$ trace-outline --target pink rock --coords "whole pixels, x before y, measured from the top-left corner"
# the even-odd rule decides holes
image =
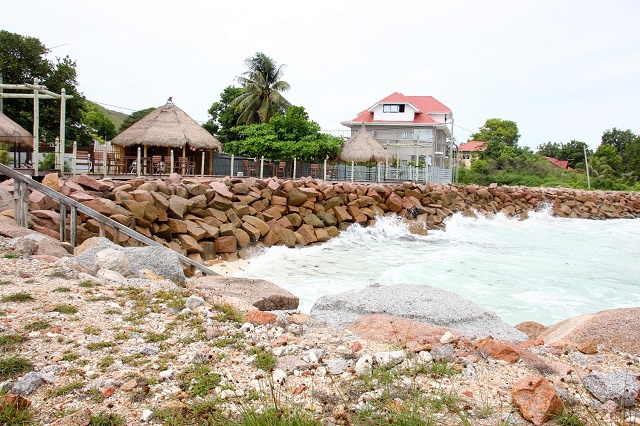
[[[554,416],[561,414],[564,408],[564,404],[551,383],[542,376],[530,376],[516,383],[513,387],[511,392],[514,404],[518,407],[523,417],[528,420],[539,426]]]
[[[251,310],[246,313],[243,318],[243,322],[249,322],[253,324],[261,325],[273,323],[277,320],[277,315],[270,312],[254,310]]]

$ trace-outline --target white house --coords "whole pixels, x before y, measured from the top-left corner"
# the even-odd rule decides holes
[[[403,162],[409,162],[420,165],[426,164],[440,168],[449,167],[448,159],[450,151],[452,133],[450,127],[453,119],[452,110],[431,96],[407,96],[396,92],[377,102],[357,115],[354,119],[341,122],[344,126],[351,128],[352,133],[358,130],[364,124],[367,131],[396,158]]]

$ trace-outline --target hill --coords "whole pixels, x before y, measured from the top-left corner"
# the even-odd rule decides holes
[[[128,117],[128,114],[108,109],[94,102],[90,101],[93,104],[110,119],[113,123],[116,129],[119,129],[124,120]]]

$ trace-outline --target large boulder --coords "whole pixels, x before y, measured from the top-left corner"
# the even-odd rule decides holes
[[[582,315],[565,320],[540,333],[537,338],[544,340],[545,344],[552,344],[558,342],[571,342],[577,345],[582,345],[590,341],[630,353],[640,353],[640,327],[629,327],[630,324],[640,324],[640,307],[624,308],[601,311],[596,313]]]
[[[493,312],[485,309],[474,303],[451,292],[425,285],[400,284],[387,286],[372,284],[358,292],[352,291],[320,297],[312,307],[310,320],[313,324],[329,326],[339,330],[343,329],[363,315],[378,314],[382,313],[436,326],[460,331],[463,337],[476,338],[492,337],[517,343],[527,340],[527,336],[504,322]]]
[[[237,307],[241,308],[248,305],[263,311],[280,310],[290,310],[297,309],[299,304],[299,298],[286,290],[273,283],[264,280],[230,277],[224,277],[206,276],[196,278],[189,281],[188,287],[194,290],[212,303],[219,303],[225,300],[239,300],[245,302]]]
[[[147,271],[152,271],[157,275],[163,277],[176,283],[184,284],[186,280],[181,263],[174,251],[165,247],[157,246],[131,247],[122,247],[111,242],[109,239],[101,237],[95,237],[87,240],[79,247],[75,250],[75,262],[93,271],[100,269],[101,265],[96,263],[96,254],[105,249],[113,249],[125,254],[128,260],[131,273],[138,276],[142,275]]]

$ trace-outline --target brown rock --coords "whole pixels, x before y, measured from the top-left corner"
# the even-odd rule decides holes
[[[268,281],[253,279],[230,277],[209,276],[192,279],[187,286],[193,289],[206,299],[215,302],[215,297],[222,296],[241,299],[257,309],[265,311],[276,310],[286,310],[297,309],[299,302],[298,297],[276,285]]]
[[[307,195],[298,188],[293,188],[288,191],[287,198],[287,204],[294,206],[299,206],[303,204],[307,201]]]
[[[541,376],[530,376],[516,383],[513,387],[511,392],[514,404],[518,407],[523,417],[528,420],[539,426],[554,416],[560,415],[564,409],[564,405],[561,399],[551,383]]]
[[[253,324],[262,325],[273,323],[275,323],[277,319],[277,315],[273,313],[256,310],[250,310],[244,315],[243,320],[245,322],[249,322]]]
[[[520,358],[520,354],[518,348],[510,344],[497,341],[489,337],[481,340],[477,342],[476,347],[488,355],[495,359],[513,363],[517,362]]]
[[[548,327],[536,322],[532,321],[526,321],[516,325],[514,328],[526,334],[531,339],[537,339],[540,334],[544,331],[548,329]]]
[[[59,192],[60,190],[60,183],[58,175],[58,173],[51,173],[47,174],[43,177],[42,184],[49,188]]]
[[[135,388],[137,387],[137,383],[136,379],[131,379],[120,386],[120,389],[124,391],[131,391]]]
[[[214,243],[215,245],[215,253],[235,253],[237,250],[237,240],[235,236],[223,236],[215,239]]]
[[[178,234],[176,237],[180,243],[181,247],[189,253],[202,253],[203,251],[202,247],[198,244],[197,240],[190,235],[186,234]]]
[[[86,426],[90,424],[92,413],[89,408],[85,408],[72,414],[66,416],[49,424],[51,426]]]

